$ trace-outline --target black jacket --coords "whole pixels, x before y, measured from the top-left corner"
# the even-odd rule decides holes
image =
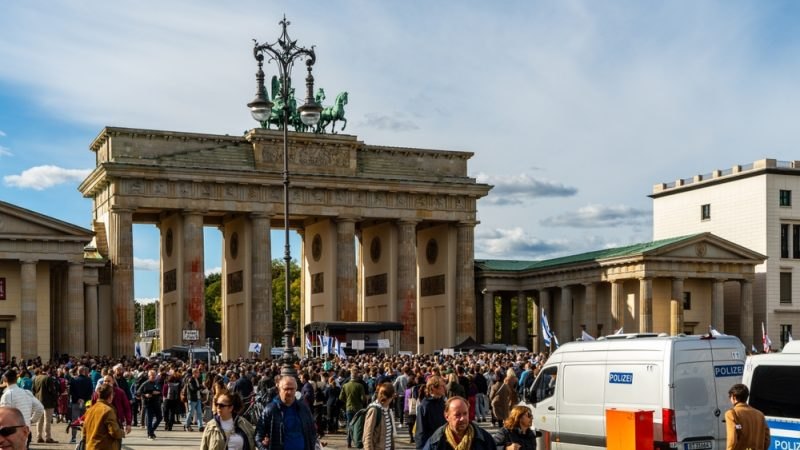
[[[513,443],[521,445],[521,450],[536,450],[536,436],[532,429],[529,429],[523,434],[519,428],[512,430],[503,427],[493,436],[495,443],[499,449],[503,449],[507,446]]]
[[[439,398],[427,397],[421,401],[416,419],[416,430],[414,438],[417,449],[422,450],[427,441],[436,430],[446,423],[444,415],[445,407],[445,402],[444,398]]]
[[[474,436],[470,450],[497,450],[495,442],[492,436],[473,422],[469,425],[474,429]],[[444,425],[436,430],[430,438],[423,450],[453,450],[444,436],[446,425]]]
[[[255,437],[256,447],[261,450],[284,450],[284,433],[285,433],[283,421],[284,411],[288,408],[294,408],[300,420],[302,432],[304,438],[305,450],[314,450],[316,441],[316,432],[315,423],[310,410],[304,402],[300,401],[295,401],[289,407],[282,403],[279,398],[276,398],[267,405],[258,421],[255,432]],[[269,437],[269,441],[267,446],[263,446],[262,441],[265,436]]]

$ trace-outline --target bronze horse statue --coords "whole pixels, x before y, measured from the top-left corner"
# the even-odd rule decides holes
[[[316,133],[324,133],[327,126],[331,123],[331,133],[336,135],[336,122],[340,121],[344,122],[342,126],[341,131],[345,130],[347,122],[345,115],[344,105],[348,104],[348,92],[344,91],[337,95],[333,106],[329,106],[324,108],[321,114],[320,120],[317,126]]]

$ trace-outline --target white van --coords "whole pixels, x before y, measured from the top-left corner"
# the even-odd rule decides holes
[[[800,449],[800,341],[792,341],[785,345],[782,352],[749,356],[746,361],[742,382],[750,389],[750,395],[748,403],[765,414],[770,431],[771,439],[770,449],[781,450],[789,450]]]
[[[542,434],[538,449],[595,449],[606,448],[605,410],[613,408],[653,411],[655,449],[725,449],[724,412],[731,407],[727,393],[732,385],[740,382],[744,367],[745,349],[739,339],[733,336],[672,336],[649,334],[625,334],[604,337],[595,341],[566,343],[553,353],[547,361],[525,397],[534,414],[534,425]]]

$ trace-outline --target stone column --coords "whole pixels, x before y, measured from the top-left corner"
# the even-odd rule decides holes
[[[182,251],[183,287],[183,299],[182,303],[184,323],[178,325],[185,329],[199,329],[199,343],[205,343],[204,278],[205,277],[204,260],[203,212],[199,211],[188,210],[183,212],[183,247]]]
[[[645,333],[649,333],[653,331],[653,279],[649,277],[645,277],[639,279],[640,289],[639,307],[640,311],[639,324],[639,332]]]
[[[674,336],[683,333],[684,322],[683,309],[683,299],[684,279],[676,277],[672,279],[671,286],[670,313],[670,334]]]
[[[624,318],[625,320],[624,311],[624,289],[623,280],[613,280],[611,283],[611,306],[612,330],[609,330],[609,334],[613,334],[622,328],[624,328]]]
[[[502,342],[505,344],[510,344],[511,342],[512,331],[511,312],[511,302],[510,298],[506,295],[501,295],[501,330]]]
[[[344,321],[356,321],[358,316],[357,306],[356,283],[356,268],[355,249],[354,245],[355,239],[355,219],[348,217],[341,217],[336,220],[337,234],[337,266],[336,291],[339,304],[338,319]]]
[[[85,291],[84,295],[85,301],[84,317],[86,346],[86,351],[93,355],[97,355],[101,354],[99,347],[99,341],[100,337],[99,330],[100,317],[99,316],[98,293],[98,282],[94,280],[85,281]]]
[[[417,272],[416,249],[416,226],[418,222],[414,220],[401,220],[397,222],[398,234],[397,283],[397,303],[396,307],[397,315],[396,320],[404,325],[404,329],[400,336],[399,350],[417,352],[418,347],[417,336]]]
[[[553,331],[559,339],[560,343],[568,342],[573,340],[572,311],[572,295],[571,286],[567,285],[561,287],[561,298],[558,307],[558,327]]]
[[[518,345],[527,347],[528,341],[528,320],[527,297],[526,293],[523,291],[519,291],[517,297],[517,343]]]
[[[456,338],[455,344],[462,342],[469,337],[476,337],[476,322],[474,272],[474,229],[477,222],[458,222],[457,227],[456,258]]]
[[[741,316],[741,325],[740,338],[747,350],[753,345],[753,310],[752,287],[752,281],[745,279],[740,281]]]
[[[541,301],[540,297],[541,295],[541,290],[539,294],[536,298],[535,296],[532,303],[531,318],[531,322],[532,326],[531,333],[534,337],[532,340],[532,344],[531,349],[534,352],[538,352],[540,348],[540,333],[541,335],[539,320],[539,312]]]
[[[251,342],[257,342],[262,343],[262,351],[268,353],[273,346],[273,330],[271,253],[271,236],[270,215],[263,213],[252,213],[250,217],[252,234],[251,286]]]
[[[84,266],[82,261],[78,262],[70,262],[68,268],[68,313],[66,326],[68,330],[68,344],[69,354],[74,355],[82,354],[86,351],[84,329],[84,289],[83,278]],[[132,351],[133,344],[131,340],[129,351]]]
[[[486,291],[483,293],[484,335],[483,343],[494,343],[495,329],[495,306],[494,302],[495,298],[495,293],[492,291]]]
[[[20,269],[21,285],[21,315],[20,319],[21,329],[22,359],[34,358],[39,355],[37,333],[38,329],[37,324],[37,260],[22,260]]]
[[[721,333],[725,333],[724,318],[724,286],[725,280],[719,279],[714,279],[712,282],[711,309],[711,325]]]
[[[112,266],[112,352],[114,357],[129,356],[133,354],[134,329],[133,331],[134,317],[133,263],[132,220],[132,210],[113,206],[111,210],[110,223],[111,236],[109,236],[110,245],[109,254]]]
[[[548,322],[551,332],[553,328],[552,325],[554,317],[552,315],[553,312],[550,291],[546,288],[539,289],[539,316],[550,314],[548,318]],[[539,322],[536,323],[539,328],[539,332],[536,341],[540,344],[540,348],[549,350],[544,343],[543,334],[544,332]]]
[[[584,305],[584,323],[586,327],[587,333],[595,337],[597,333],[597,284],[593,282],[583,284],[585,288]]]

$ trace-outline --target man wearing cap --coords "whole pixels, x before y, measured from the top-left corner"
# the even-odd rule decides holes
[[[19,410],[22,414],[26,426],[30,429],[31,423],[39,420],[44,412],[44,406],[33,395],[30,391],[21,388],[17,386],[17,374],[15,370],[9,369],[3,376],[3,381],[6,387],[1,398],[0,396],[0,406],[10,406]],[[27,439],[29,444],[30,438],[30,433],[28,433]]]

